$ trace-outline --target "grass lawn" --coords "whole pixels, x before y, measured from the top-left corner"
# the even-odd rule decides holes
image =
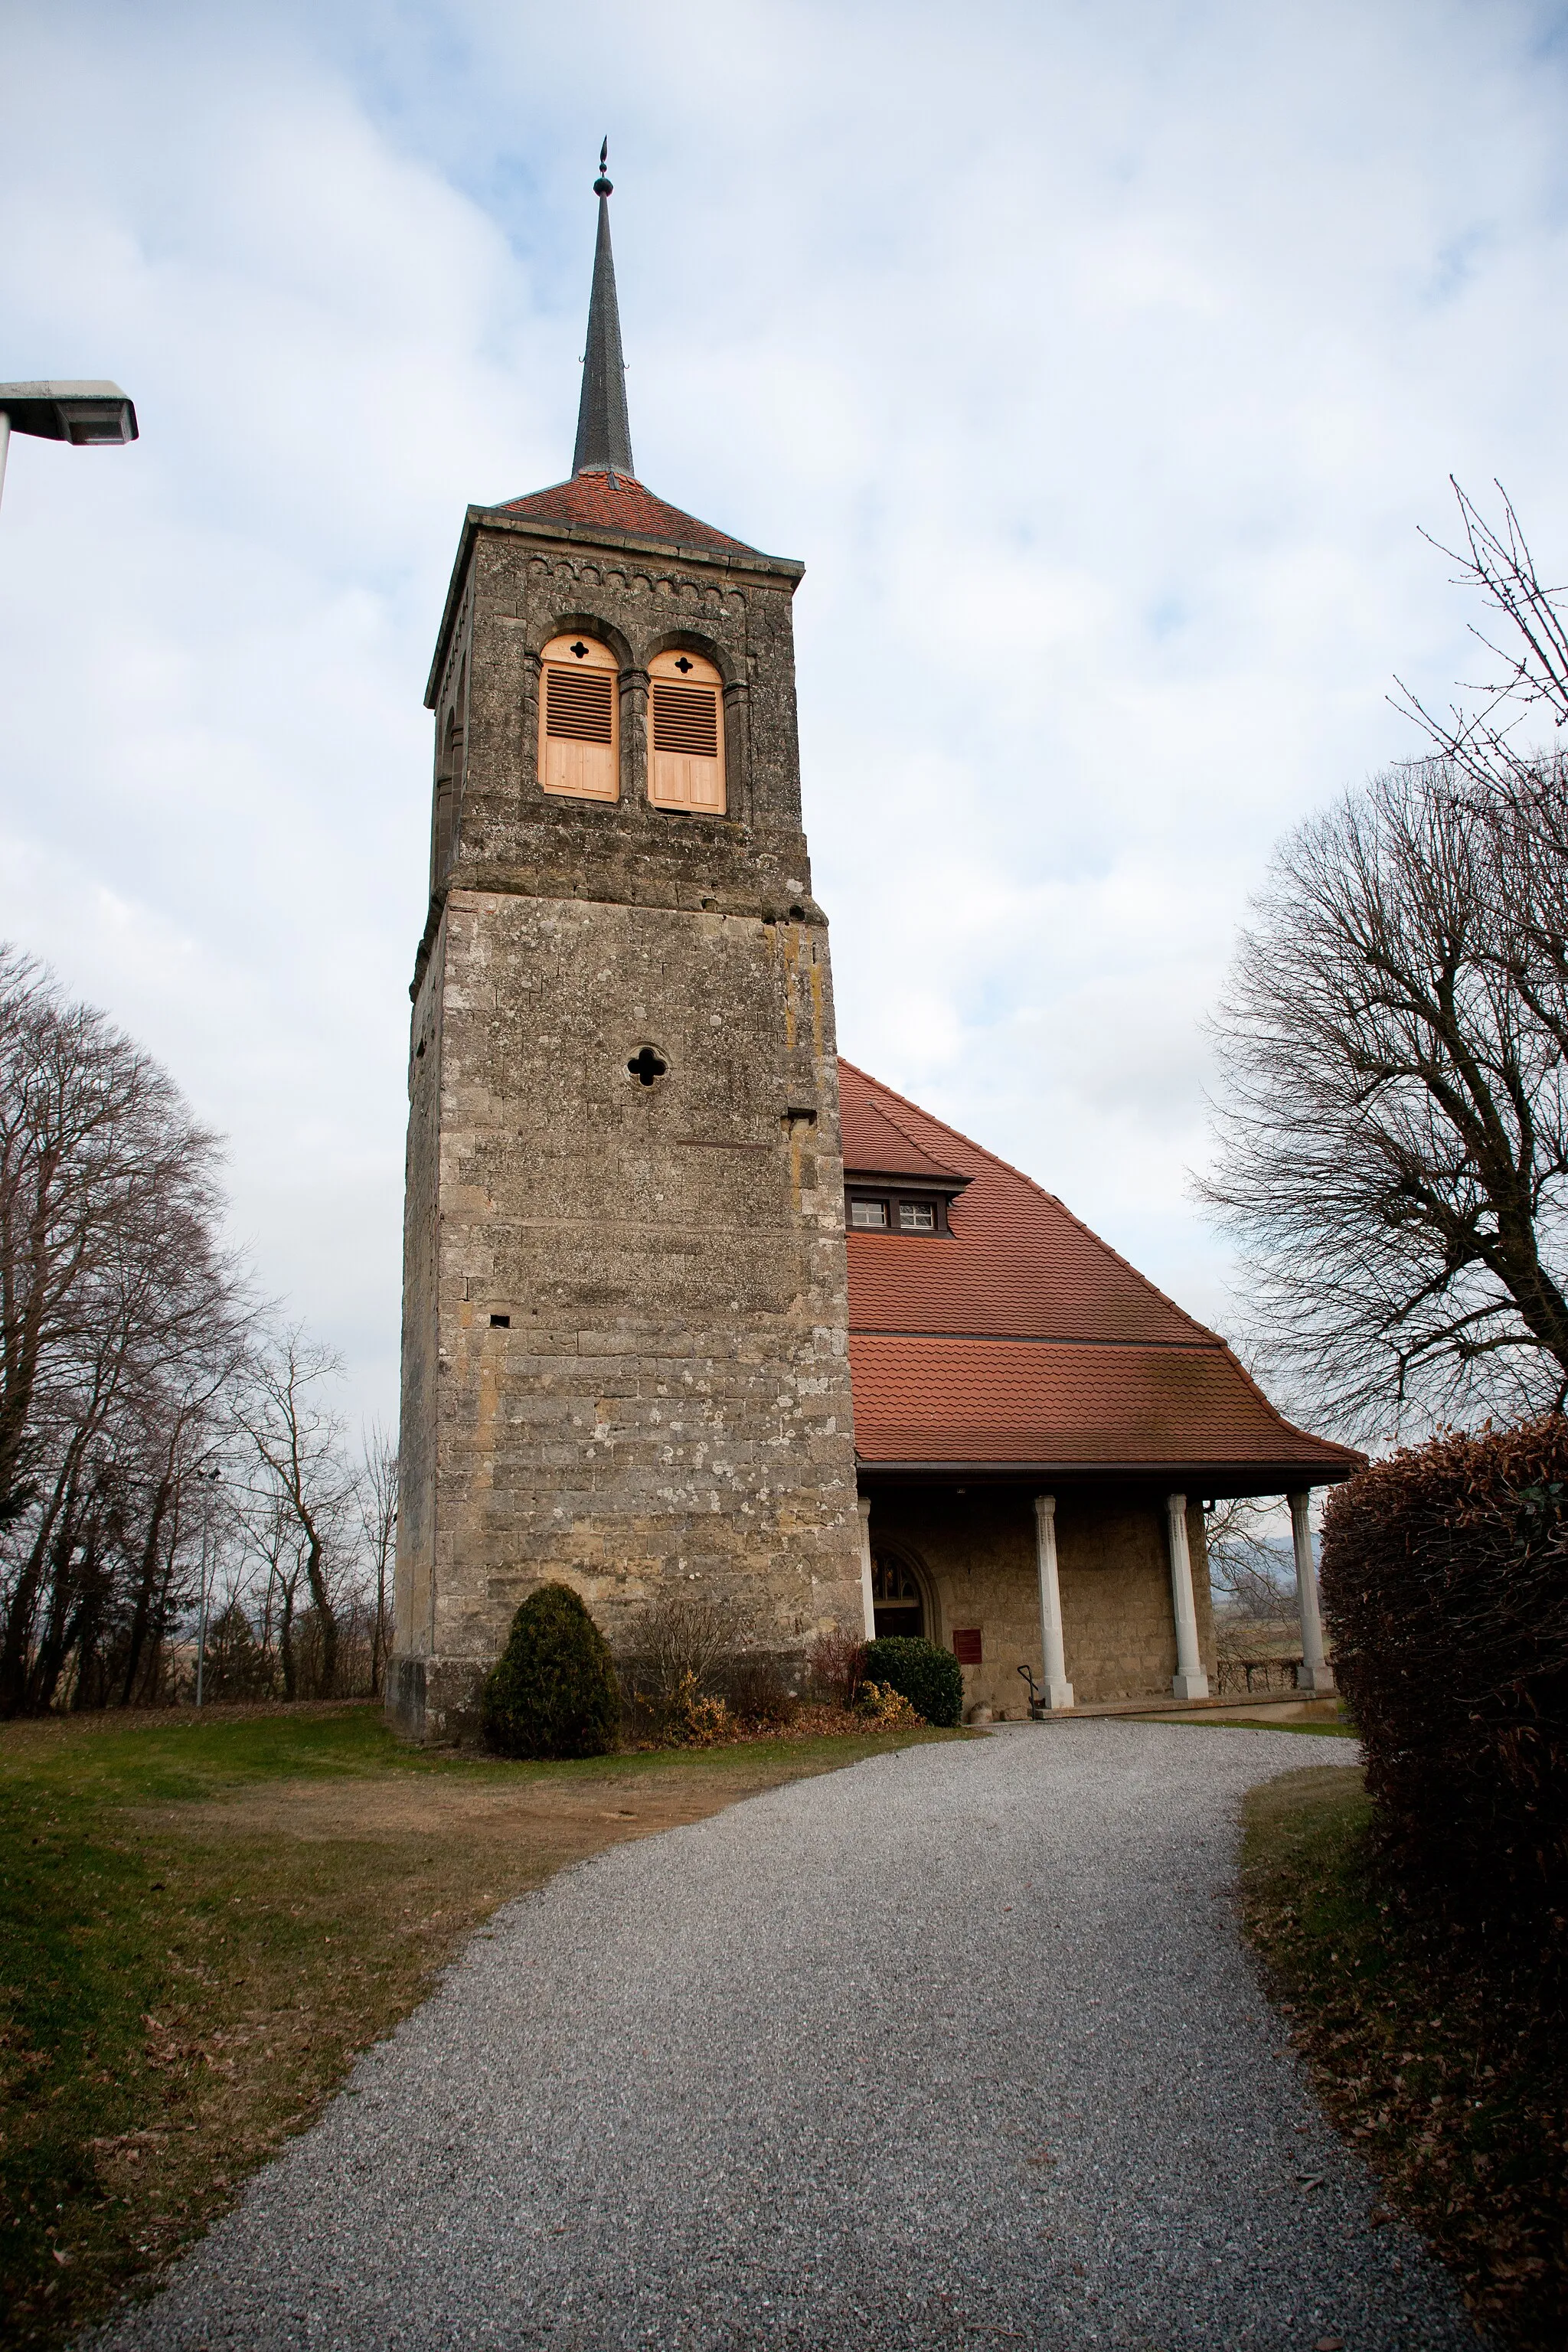
[[[256,2167],[319,2111],[361,2051],[409,2012],[478,1920],[563,1865],[629,1838],[703,1818],[755,1791],[949,1732],[793,1739],[542,1766],[408,1750],[391,1738],[376,1708],[365,1706],[58,1720],[0,1728],[0,2344],[58,2342],[199,2235]]]
[[[1405,1916],[1380,1892],[1370,1854],[1371,1810],[1357,1772],[1332,1766],[1293,1771],[1250,1792],[1247,1802],[1242,1893],[1244,1922],[1329,2112],[1380,2177],[1388,2198],[1453,2269],[1471,2310],[1502,2342],[1537,2352],[1561,2352],[1568,2336],[1568,2059],[1558,2017],[1545,2013],[1540,1987],[1523,1976],[1501,1982],[1443,1935]]]

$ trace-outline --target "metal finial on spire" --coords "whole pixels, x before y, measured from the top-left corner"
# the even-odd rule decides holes
[[[584,374],[573,469],[574,475],[596,471],[634,475],[624,376],[624,364],[607,204],[613,187],[606,175],[607,136],[601,148],[600,174],[595,184],[599,211]]]

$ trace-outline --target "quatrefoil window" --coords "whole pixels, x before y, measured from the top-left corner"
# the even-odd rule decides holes
[[[675,667],[684,674],[689,672],[694,666],[690,659],[682,655],[677,659]]]
[[[645,1045],[626,1064],[628,1073],[645,1087],[651,1087],[668,1070],[668,1064],[652,1046]]]
[[[580,640],[574,643],[569,649],[574,657],[581,660],[588,655],[589,647]]]

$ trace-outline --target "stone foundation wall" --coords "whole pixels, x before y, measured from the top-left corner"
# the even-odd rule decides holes
[[[921,1574],[933,1610],[929,1636],[951,1647],[957,1628],[980,1629],[983,1663],[963,1668],[966,1705],[984,1704],[1017,1718],[1026,1712],[1028,1689],[1016,1669],[1026,1663],[1038,1681],[1044,1675],[1032,1496],[980,1488],[967,1491],[873,1489],[870,1526],[873,1550],[884,1543],[903,1552]],[[1058,1494],[1058,1549],[1068,1672],[1079,1704],[1143,1697],[1170,1697],[1176,1656],[1163,1498],[1141,1490]],[[1211,1677],[1215,1671],[1214,1635],[1202,1510],[1195,1499],[1188,1504],[1187,1518],[1200,1647]]]

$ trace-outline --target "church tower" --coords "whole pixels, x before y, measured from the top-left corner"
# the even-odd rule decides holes
[[[437,721],[429,911],[412,983],[395,1642],[388,1704],[408,1733],[448,1737],[472,1727],[478,1690],[521,1599],[545,1580],[572,1584],[616,1649],[632,1643],[641,1612],[672,1585],[740,1601],[763,1650],[797,1656],[818,1628],[862,1623],[836,1054],[826,919],[813,899],[800,806],[791,604],[803,565],[760,552],[657,499],[633,471],[603,155],[592,298],[573,475],[553,488],[467,513],[426,698]]]

